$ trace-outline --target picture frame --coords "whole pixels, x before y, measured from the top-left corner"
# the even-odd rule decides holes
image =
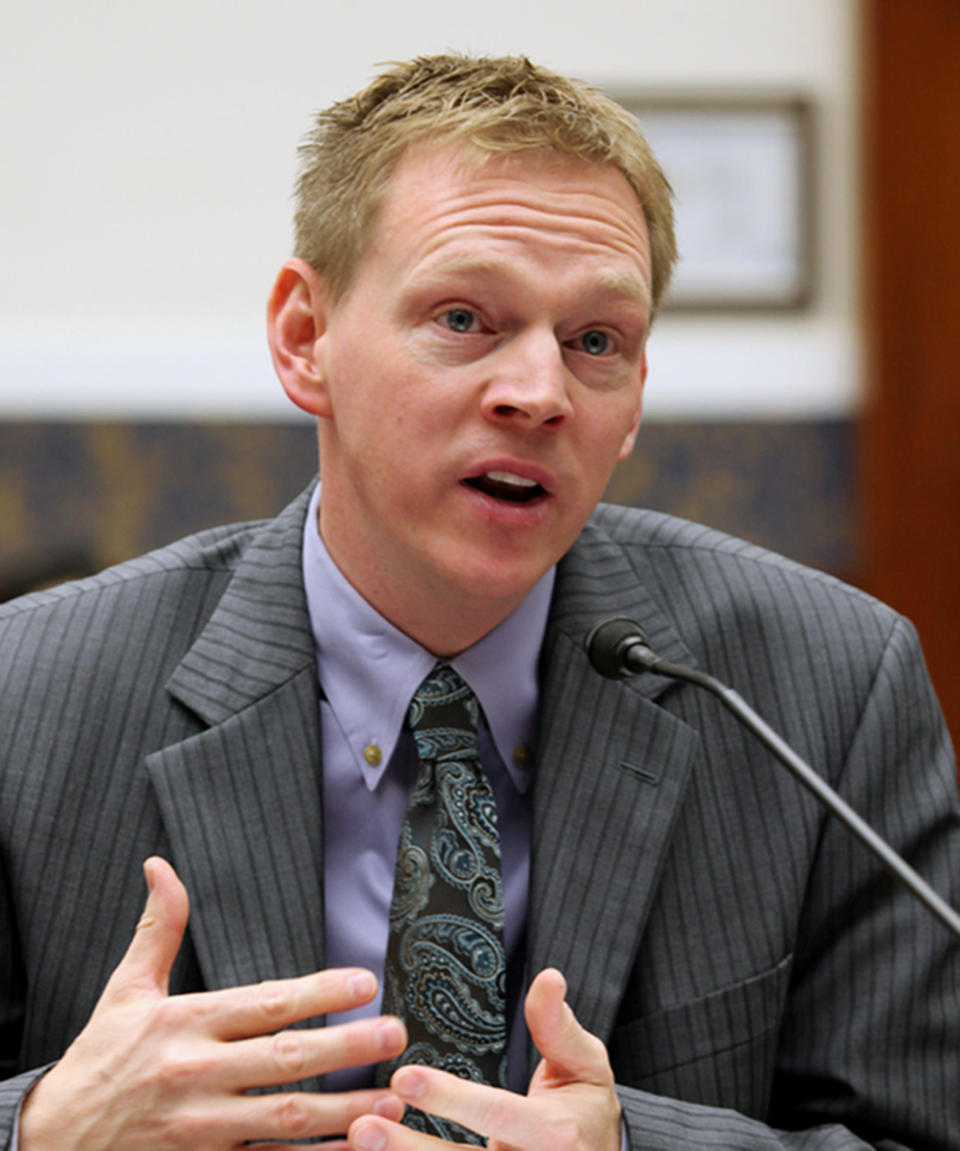
[[[813,144],[812,104],[800,95],[721,94],[699,93],[672,94],[621,91],[609,93],[636,116],[675,191],[677,234],[680,258],[663,310],[674,312],[765,311],[801,311],[810,306],[815,290]]]

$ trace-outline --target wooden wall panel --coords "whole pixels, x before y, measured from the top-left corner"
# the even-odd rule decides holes
[[[920,630],[931,671],[956,743],[960,743],[960,146],[960,3],[956,0],[866,0],[864,11],[866,74],[865,266],[867,279],[869,391],[863,433],[864,582],[870,590],[911,616]]]

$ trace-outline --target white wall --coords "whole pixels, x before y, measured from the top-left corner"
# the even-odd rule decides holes
[[[817,109],[820,279],[815,306],[801,317],[664,318],[651,340],[648,416],[737,416],[845,414],[856,408],[859,392],[857,253],[857,0],[503,0],[461,5],[445,0],[353,0],[36,0],[5,7],[0,40],[0,417],[101,415],[286,417],[292,413],[269,367],[263,334],[263,302],[276,269],[288,253],[290,205],[296,146],[315,109],[362,86],[382,61],[448,49],[524,53],[552,67],[616,88],[715,88],[792,90],[808,94]]]

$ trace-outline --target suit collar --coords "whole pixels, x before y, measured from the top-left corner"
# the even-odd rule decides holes
[[[307,613],[301,565],[303,526],[312,486],[288,506],[280,515],[257,530],[241,558],[227,588],[205,627],[168,682],[168,691],[210,725],[220,723],[262,699],[307,668],[315,665],[315,651]]]

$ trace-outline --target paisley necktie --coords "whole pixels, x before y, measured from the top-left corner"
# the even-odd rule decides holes
[[[378,1067],[377,1081],[384,1085],[397,1067],[413,1063],[436,1067],[475,1081],[505,1087],[506,1011],[506,972],[503,939],[503,905],[497,809],[490,785],[480,766],[477,742],[479,705],[475,694],[451,667],[438,663],[413,697],[407,716],[421,762],[400,837],[391,908],[384,986],[384,1011],[404,1019],[410,1039],[403,1055]],[[445,1119],[409,1109],[403,1123],[454,1142],[484,1143],[480,1137]]]

